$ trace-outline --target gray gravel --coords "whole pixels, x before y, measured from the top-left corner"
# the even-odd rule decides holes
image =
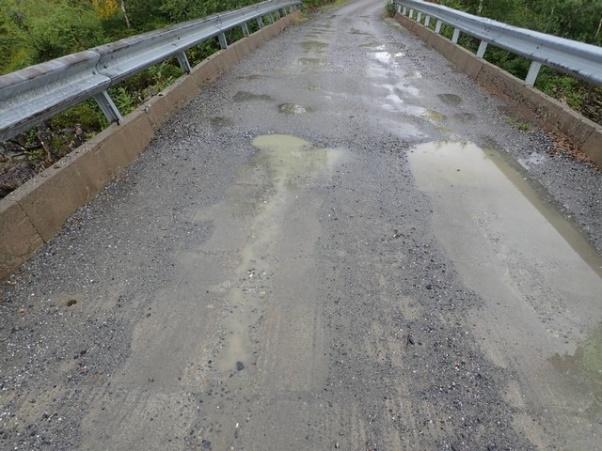
[[[554,207],[600,251],[602,244],[601,176],[588,165],[549,153],[550,139],[540,130],[519,131],[504,113],[504,105],[482,92],[416,38],[383,19],[380,1],[358,0],[312,18],[275,38],[197,97],[162,128],[145,153],[114,183],[70,219],[62,232],[2,286],[0,309],[0,447],[4,449],[360,449],[592,449],[602,443],[597,400],[600,379],[579,360],[585,349],[601,349],[594,332],[602,317],[600,274],[581,260],[584,244],[569,247],[547,222]],[[483,217],[475,220],[450,204],[444,191],[422,186],[415,160],[423,143],[468,141],[495,150],[497,157],[538,193],[537,210],[510,185],[500,184],[527,222],[517,233],[499,213],[509,206],[496,203],[487,181],[476,176],[459,200],[483,191]],[[270,133],[288,136],[257,139]]]

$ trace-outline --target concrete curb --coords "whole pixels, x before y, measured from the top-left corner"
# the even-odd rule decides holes
[[[39,248],[54,237],[62,228],[66,220],[80,207],[90,201],[143,151],[152,139],[156,130],[175,112],[187,104],[205,85],[214,81],[243,58],[265,42],[280,33],[300,17],[300,12],[296,11],[291,14],[216,53],[194,67],[190,75],[182,77],[160,94],[154,97],[125,117],[122,125],[112,125],[62,159],[54,165],[30,180],[0,201],[0,280],[4,279],[24,262]]]
[[[527,119],[536,123],[546,130],[563,134],[571,140],[573,144],[592,159],[598,166],[602,168],[602,126],[584,117],[567,106],[554,99],[494,65],[480,58],[442,36],[398,13],[395,18],[400,24],[418,36],[453,63],[458,69],[473,78],[478,84],[489,92],[503,98],[511,103],[518,113]]]

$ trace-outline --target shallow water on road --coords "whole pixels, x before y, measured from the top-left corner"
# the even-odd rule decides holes
[[[518,170],[493,149],[482,149],[470,142],[437,141],[418,145],[407,155],[418,188],[429,196],[433,210],[432,224],[435,233],[465,284],[481,297],[482,305],[469,314],[484,353],[501,368],[512,367],[517,373],[521,394],[530,406],[559,406],[538,413],[570,443],[580,443],[593,418],[600,409],[601,380],[599,325],[602,319],[600,257],[566,218],[543,199],[525,180]],[[584,415],[591,419],[585,423],[581,420]]]

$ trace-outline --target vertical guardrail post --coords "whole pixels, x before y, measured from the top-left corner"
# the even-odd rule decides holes
[[[455,27],[453,32],[452,39],[451,41],[456,44],[457,44],[460,36],[460,29],[456,28]]]
[[[191,66],[185,52],[181,52],[176,55],[179,65],[183,72],[189,74],[191,71]]]
[[[410,8],[408,16],[411,20],[413,17],[414,10],[411,8]]]
[[[422,14],[423,13],[419,12],[417,14],[417,19],[416,19],[419,24],[421,22]]]
[[[430,24],[430,20],[431,18],[428,14],[425,18],[425,24],[424,22],[425,27],[427,27],[428,28]]]
[[[404,6],[402,9],[402,15],[405,16],[406,16],[408,11],[407,12],[407,7]]]
[[[525,81],[527,85],[532,86],[533,86],[535,82],[541,67],[541,63],[540,63],[536,61],[532,61],[527,75]]]
[[[111,123],[118,123],[122,122],[123,118],[118,109],[110,97],[107,91],[102,91],[94,96],[94,98],[97,103],[107,119]]]
[[[442,25],[442,21],[441,20],[437,20],[435,28],[435,33],[439,34],[441,30]]]
[[[263,28],[264,25],[262,17],[257,17],[256,21],[259,28],[259,29]]]
[[[248,24],[246,22],[241,25],[242,32],[244,36],[249,36],[250,32],[249,31]]]
[[[224,34],[223,32],[218,35],[218,39],[220,46],[221,49],[227,49],[228,45],[225,33]]]
[[[479,58],[483,58],[485,54],[486,50],[488,46],[488,42],[486,41],[480,41],[480,42],[476,55]]]

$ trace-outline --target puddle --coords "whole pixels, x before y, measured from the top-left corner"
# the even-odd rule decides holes
[[[444,103],[451,106],[457,106],[461,104],[462,103],[462,99],[458,95],[445,93],[447,94],[438,94],[439,99]]]
[[[240,230],[241,225],[232,222],[232,218],[241,201],[255,203],[254,209],[245,208],[245,213],[250,212],[244,229],[248,235],[239,251],[240,258],[230,280],[225,281],[212,291],[225,293],[228,313],[224,321],[225,331],[219,355],[216,359],[216,366],[221,370],[230,374],[253,366],[251,330],[262,315],[262,306],[269,300],[273,287],[272,277],[276,269],[271,263],[269,258],[273,244],[280,239],[282,218],[295,203],[299,195],[295,193],[310,185],[318,177],[330,174],[343,154],[342,150],[317,147],[302,139],[291,135],[274,134],[258,136],[251,143],[258,150],[251,160],[243,169],[236,182],[229,191],[225,202],[216,206],[211,215],[216,224],[216,232],[206,247],[216,246],[221,249],[224,242],[230,243]],[[253,195],[252,190],[257,189],[257,195]]]
[[[600,369],[601,350],[599,334],[586,340],[573,355],[555,358],[554,362],[573,374],[574,388],[552,368],[548,359],[558,353],[573,353],[571,342],[602,320],[602,305],[599,300],[602,289],[602,259],[573,224],[547,202],[525,178],[515,162],[500,152],[481,148],[470,142],[439,141],[420,144],[408,152],[408,161],[418,189],[428,197],[431,208],[430,227],[465,288],[476,293],[479,301],[467,313],[467,323],[474,326],[473,331],[482,352],[495,364],[520,374],[527,409],[536,409],[544,427],[551,424],[559,430],[558,436],[574,438],[591,432],[597,421],[586,421],[584,408],[593,416],[600,414],[599,403],[588,398],[588,394],[600,395],[600,378],[594,373]]]
[[[211,125],[217,128],[227,127],[233,125],[233,120],[227,117],[215,116],[216,117],[211,117],[209,121]]]
[[[374,37],[375,36],[371,33],[362,31],[355,28],[351,28],[351,30],[347,33],[354,35],[358,35]]]
[[[401,98],[406,97],[418,97],[420,93],[419,89],[413,86],[404,83],[400,83],[393,88],[394,93]]]
[[[493,208],[494,204],[483,203],[487,197],[499,192],[495,199],[495,206],[507,216],[499,216],[495,230],[507,223],[508,229],[497,233],[509,233],[514,231],[521,236],[512,238],[524,244],[523,252],[531,251],[536,255],[543,251],[550,259],[558,260],[556,270],[567,267],[567,257],[564,244],[568,245],[598,276],[602,277],[602,257],[598,254],[570,220],[542,198],[508,158],[495,149],[482,149],[473,143],[440,141],[418,145],[408,156],[419,188],[427,191],[440,190],[450,192],[450,187],[457,191],[470,191],[470,196],[463,194],[462,201],[464,202],[474,198],[474,202],[466,207],[470,210],[476,209],[473,214],[482,217],[487,215],[487,208]],[[561,237],[549,232],[544,234],[543,227],[551,227]],[[428,112],[431,116],[436,112]],[[553,244],[549,241],[557,239]]]
[[[427,119],[431,120],[431,121],[440,123],[445,121],[447,120],[447,116],[437,111],[433,110],[428,110],[424,115]]]
[[[292,103],[283,103],[278,106],[278,108],[281,113],[290,114],[303,114],[307,112],[312,112],[311,108],[305,107],[301,105]]]
[[[323,61],[319,58],[305,57],[302,57],[298,59],[299,64],[306,66],[318,66],[323,65]]]
[[[384,51],[376,51],[370,54],[377,61],[387,67],[393,64],[393,56],[391,53]]]
[[[237,77],[237,79],[248,80],[261,80],[269,77],[265,76],[267,75],[255,74],[251,74],[247,75],[242,75]]]
[[[367,42],[369,43],[364,43],[359,45],[359,47],[364,48],[377,48],[381,47],[381,44],[377,42]]]
[[[536,152],[532,152],[526,157],[518,159],[519,164],[525,168],[528,169],[534,166],[537,166],[543,164],[547,158],[545,154]]]
[[[269,101],[273,100],[271,96],[264,94],[256,94],[251,92],[245,91],[239,91],[233,96],[232,100],[235,102],[259,101]]]
[[[452,116],[453,118],[454,119],[460,122],[464,123],[471,122],[475,120],[476,120],[476,116],[474,114],[465,112],[463,113],[457,113]]]
[[[599,326],[580,344],[572,355],[555,355],[549,359],[550,363],[563,374],[571,379],[571,385],[580,392],[583,393],[590,403],[585,410],[591,417],[599,417],[602,413],[602,326]]]
[[[319,53],[323,51],[329,44],[321,41],[314,40],[310,40],[308,41],[304,41],[300,43],[300,44],[306,52],[317,52]]]

